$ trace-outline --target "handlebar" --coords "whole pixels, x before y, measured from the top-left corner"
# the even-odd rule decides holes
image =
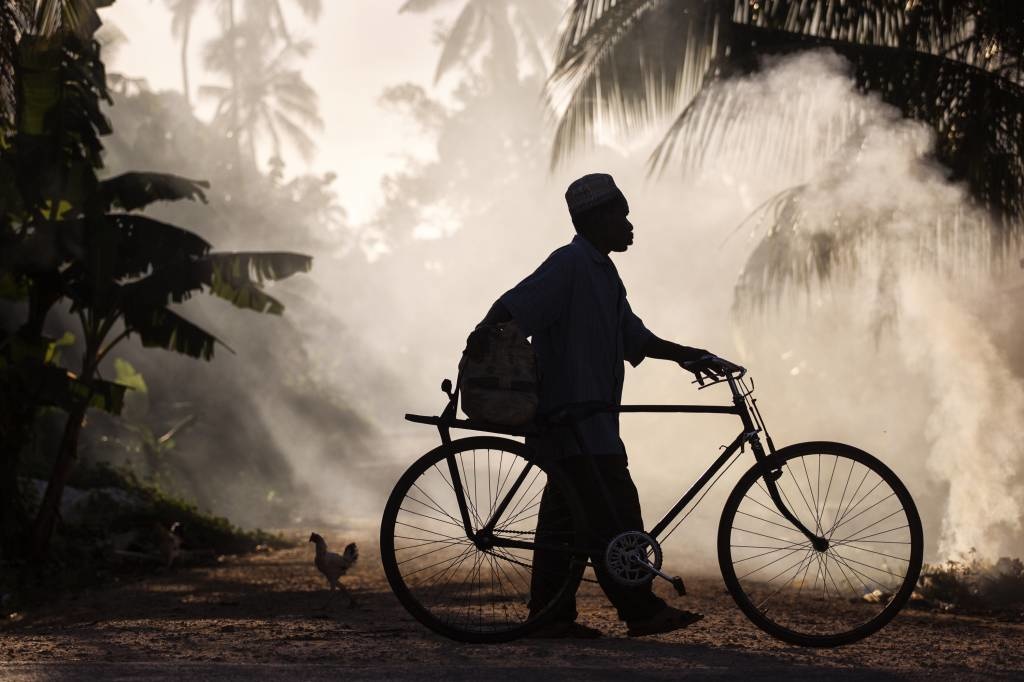
[[[711,386],[719,384],[727,381],[731,383],[742,379],[747,372],[746,368],[737,366],[737,369],[724,372],[715,369],[714,372],[720,376],[716,379],[708,379],[701,381],[699,377],[690,383],[698,384],[698,390],[702,390]],[[681,366],[688,371],[693,371],[703,365],[711,364],[715,360],[724,360],[713,355],[706,355],[696,360],[681,363]]]

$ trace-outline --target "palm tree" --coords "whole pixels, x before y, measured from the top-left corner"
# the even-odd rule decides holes
[[[269,137],[275,157],[280,157],[285,138],[292,143],[304,158],[310,158],[315,147],[310,132],[321,129],[323,124],[318,112],[316,92],[292,64],[297,57],[305,57],[312,48],[308,40],[282,45],[274,54],[274,38],[263,24],[246,22],[235,26],[235,33],[227,33],[209,45],[205,61],[211,71],[225,73],[237,68],[230,85],[207,85],[200,88],[200,95],[214,98],[217,102],[216,117],[226,122],[235,137],[239,149],[247,149],[251,162],[256,163],[258,142]]]
[[[200,0],[165,0],[166,4],[172,15],[171,26],[172,36],[180,41],[180,63],[182,75],[182,90],[186,101],[191,107],[191,94],[188,65],[189,44],[192,24],[200,5]]]
[[[546,44],[557,21],[558,3],[548,0],[465,0],[463,7],[445,39],[435,72],[435,83],[457,64],[467,62],[480,53],[485,47],[489,47],[487,67],[496,78],[518,78],[518,62],[523,59],[539,72],[544,73],[549,69]],[[427,12],[452,0],[408,0],[400,7],[399,12]]]
[[[551,156],[554,165],[572,149],[592,138],[597,120],[611,120],[627,130],[641,129],[674,110],[677,116],[650,159],[651,170],[659,171],[674,159],[693,164],[724,129],[756,116],[713,86],[720,81],[759,70],[761,57],[828,47],[849,60],[859,89],[875,93],[907,117],[928,124],[936,133],[936,156],[951,172],[951,180],[965,183],[974,199],[992,213],[1000,241],[1021,236],[1024,201],[1024,4],[1013,0],[750,0],[575,0],[560,35],[556,67],[549,81],[549,94],[562,111]],[[798,215],[799,191],[779,197],[772,207],[777,221],[772,234],[781,241]],[[814,258],[804,273],[826,275],[827,258]],[[776,257],[763,260],[769,265],[783,261],[775,243]],[[819,244],[823,256],[829,254],[828,244]]]
[[[275,35],[281,39],[290,46],[294,41],[286,21],[282,0],[247,0],[246,15],[249,20],[262,20],[268,22]],[[305,17],[312,21],[317,20],[322,12],[322,0],[292,0]]]
[[[202,0],[164,0],[172,15],[171,27],[172,35],[180,41],[180,57],[182,76],[182,89],[187,103],[191,104],[191,94],[188,64],[191,28],[200,6]],[[271,23],[279,36],[289,45],[294,41],[288,28],[281,0],[248,0],[246,14],[251,17],[260,18]],[[226,31],[231,33],[234,29],[236,17],[233,0],[217,0]],[[294,0],[306,18],[313,20],[317,19],[322,11],[322,0]]]

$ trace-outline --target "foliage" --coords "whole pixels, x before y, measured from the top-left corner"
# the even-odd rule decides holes
[[[167,223],[199,226],[207,242],[271,250],[287,247],[323,258],[316,277],[296,278],[264,291],[288,306],[288,315],[278,320],[252,321],[213,297],[192,298],[187,305],[189,319],[204,327],[213,326],[238,355],[218,353],[210,364],[192,363],[182,356],[153,355],[122,344],[115,352],[143,373],[150,391],[146,400],[134,393],[127,397],[127,421],[94,414],[82,435],[85,459],[132,463],[143,476],[151,472],[128,421],[143,425],[159,438],[192,414],[196,418],[173,438],[177,446],[165,454],[161,483],[187,495],[199,504],[247,525],[291,524],[297,514],[315,513],[319,499],[310,493],[309,480],[320,456],[334,472],[363,463],[374,428],[365,416],[367,399],[384,398],[376,391],[356,393],[353,387],[398,380],[382,371],[376,360],[381,354],[364,349],[350,321],[353,307],[378,300],[371,288],[381,273],[359,271],[358,235],[341,206],[333,173],[287,176],[280,163],[271,164],[271,173],[262,173],[243,155],[241,174],[235,170],[233,144],[216,125],[197,118],[177,92],[135,87],[112,93],[115,105],[108,110],[116,134],[105,140],[109,168],[161,168],[182,175],[209,179],[208,204],[178,202],[155,205],[146,214]],[[280,433],[296,425],[305,436],[300,443]],[[299,446],[305,459],[301,471],[293,466]]]
[[[209,242],[182,228],[131,212],[154,202],[187,198],[205,202],[206,183],[160,173],[130,173],[101,181],[96,173],[102,166],[100,137],[112,131],[99,103],[109,98],[99,44],[92,37],[100,22],[94,8],[101,4],[82,0],[61,5],[45,2],[38,7],[36,28],[28,27],[17,37],[15,70],[19,85],[15,95],[16,127],[3,132],[7,141],[0,153],[0,236],[5,246],[0,279],[8,283],[4,290],[28,300],[29,317],[16,335],[4,330],[5,402],[23,411],[15,418],[22,422],[33,415],[23,410],[54,403],[69,411],[57,461],[34,525],[33,552],[44,553],[55,522],[62,491],[77,456],[78,438],[86,410],[102,395],[100,406],[119,412],[124,388],[97,376],[102,360],[118,342],[137,334],[145,347],[162,347],[196,358],[211,359],[217,338],[168,307],[204,290],[246,309],[280,314],[284,306],[260,290],[265,282],[310,269],[310,257],[292,253],[212,253]],[[80,322],[84,351],[77,376],[46,362],[48,342],[41,329],[51,307],[65,299]],[[23,426],[18,433],[4,432],[5,465],[0,476],[9,482],[17,476],[16,455],[23,444]],[[5,549],[10,552],[9,515],[4,511]],[[48,386],[47,396],[35,395],[36,385]]]
[[[488,67],[492,77],[519,79],[519,63],[525,63],[537,73],[545,73],[548,68],[546,43],[557,19],[558,5],[550,0],[466,0],[460,12],[447,34],[435,71],[435,82],[461,64],[471,63],[478,54],[489,48]],[[398,12],[428,12],[451,0],[407,0]]]
[[[944,563],[924,566],[918,584],[918,595],[942,609],[963,612],[998,612],[1009,614],[1024,615],[1024,564],[1020,559],[1004,557],[995,562],[983,560],[973,551],[961,560],[949,560]]]
[[[214,4],[222,32],[204,46],[204,62],[208,70],[225,78],[225,83],[202,85],[198,94],[217,100],[214,122],[232,140],[236,159],[239,164],[244,152],[251,164],[256,164],[259,146],[268,139],[272,146],[272,159],[281,159],[285,139],[293,144],[304,158],[310,158],[315,148],[309,130],[318,131],[323,125],[318,112],[316,94],[293,63],[307,56],[312,47],[308,41],[295,40],[288,26],[282,0],[243,0],[236,6],[235,0],[216,0]],[[186,101],[191,107],[191,89],[188,71],[189,43],[192,25],[200,11],[200,0],[165,0],[172,14],[171,31],[181,44],[182,90]],[[316,20],[322,11],[322,0],[296,0],[295,4],[307,19]]]
[[[151,572],[153,563],[136,563],[123,561],[114,550],[125,543],[147,554],[159,555],[156,527],[169,528],[173,522],[182,523],[185,535],[184,549],[213,557],[250,552],[260,546],[283,549],[288,543],[278,535],[259,530],[250,531],[242,530],[223,517],[202,512],[193,503],[169,493],[158,486],[142,481],[129,469],[99,463],[82,465],[76,469],[69,480],[69,485],[83,492],[93,491],[81,520],[66,525],[53,545],[50,561],[44,566],[13,560],[0,575],[0,593],[10,596],[0,607],[0,617],[51,598],[55,592],[75,591],[102,584],[114,577],[128,577]],[[129,507],[121,504],[109,494],[118,491],[120,497],[134,501]]]

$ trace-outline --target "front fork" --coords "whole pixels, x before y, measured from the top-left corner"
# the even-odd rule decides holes
[[[759,464],[766,469],[763,478],[769,495],[781,515],[791,523],[810,541],[813,548],[821,553],[825,551],[830,547],[827,539],[817,535],[809,529],[792,513],[784,502],[776,484],[783,474],[782,468],[769,469],[766,463],[767,458],[756,432],[749,432],[748,439],[752,450]]]

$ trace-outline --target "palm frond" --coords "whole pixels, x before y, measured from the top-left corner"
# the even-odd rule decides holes
[[[488,56],[492,68],[503,69],[510,79],[518,78],[518,64],[519,58],[517,40],[513,26],[510,22],[509,9],[505,4],[490,3],[486,5],[484,22],[488,28],[487,33],[490,39],[490,52]],[[466,48],[472,50],[470,46]]]
[[[485,19],[485,12],[479,1],[469,1],[462,9],[447,37],[435,72],[435,83],[439,81],[442,76],[460,60],[465,53],[471,51],[482,39],[482,30]]]
[[[1024,216],[1024,87],[1002,76],[970,65],[930,54],[894,48],[809,38],[774,30],[737,26],[733,30],[729,67],[722,70],[724,74],[748,73],[761,67],[765,56],[789,54],[819,46],[828,47],[849,60],[853,68],[853,77],[861,91],[878,93],[883,101],[896,107],[905,117],[926,123],[937,132],[936,156],[952,171],[952,180],[967,182],[973,197],[1010,226]],[[714,126],[728,121],[733,111],[723,110]],[[662,145],[672,145],[671,139],[667,136]]]
[[[300,11],[309,19],[314,20],[319,18],[322,12],[323,6],[322,0],[295,0],[295,4],[299,7]]]
[[[202,0],[165,0],[166,5],[171,14],[171,33],[173,37],[180,38],[188,33],[197,13]]]
[[[755,79],[735,79],[727,81],[712,78],[680,113],[649,157],[649,171],[653,174],[664,173],[670,165],[681,167],[684,172],[696,171],[712,161],[734,167],[745,168],[756,174],[769,168],[806,177],[857,134],[866,117],[863,103],[856,95],[856,87],[850,79],[851,65],[835,53],[823,50],[807,53],[808,57],[781,70],[772,60],[765,76]],[[807,87],[807,81],[814,82],[815,88]]]
[[[1011,66],[1012,55],[1020,55],[1024,48],[1024,6],[1016,0],[911,0],[905,3],[888,0],[850,0],[840,3],[833,0],[764,0],[757,3],[735,1],[733,19],[736,23],[817,38],[856,44],[904,49],[944,57],[990,71],[1014,70],[1020,75],[1020,65]]]
[[[82,37],[91,37],[102,23],[96,10],[113,4],[113,0],[40,0],[37,5],[33,25],[33,31],[42,35],[54,35],[60,32],[75,33]]]
[[[443,4],[452,0],[406,0],[397,12],[402,13],[409,12],[418,13],[430,11]]]
[[[517,34],[516,39],[526,59],[542,73],[548,72],[549,68],[546,44],[555,24],[554,20],[547,27],[539,26],[531,16],[529,8],[524,8],[520,2],[511,8],[510,17],[511,24]],[[545,0],[537,4],[550,5]]]
[[[548,98],[560,113],[552,149],[552,166],[557,165],[573,148],[591,141],[597,122],[609,123],[625,131],[636,130],[664,115],[681,100],[689,100],[700,88],[716,50],[725,23],[718,4],[695,0],[681,0],[677,2],[628,0],[613,3],[608,0],[578,0],[571,11],[558,48],[555,70],[548,82]]]
[[[315,147],[313,140],[304,127],[297,124],[280,111],[273,114],[273,121],[276,127],[280,127],[282,131],[295,146],[304,160],[308,161],[312,158]]]
[[[848,279],[856,277],[867,263],[898,262],[904,268],[926,268],[956,279],[978,272],[1001,251],[1000,237],[986,217],[954,197],[940,210],[933,208],[939,215],[924,229],[905,232],[899,228],[916,217],[903,215],[890,204],[865,208],[830,205],[831,211],[822,211],[821,184],[799,186],[783,191],[764,204],[752,219],[761,236],[744,265],[734,289],[733,311],[747,313],[766,310],[769,304],[793,295],[807,296],[822,292],[839,274]],[[833,190],[845,180],[834,176],[823,184]],[[933,219],[929,215],[920,219],[925,222]]]
[[[0,36],[0,125],[6,127],[13,124],[16,110],[16,78],[15,65],[17,61],[18,42],[25,31],[29,28],[33,13],[34,0],[0,0]]]

